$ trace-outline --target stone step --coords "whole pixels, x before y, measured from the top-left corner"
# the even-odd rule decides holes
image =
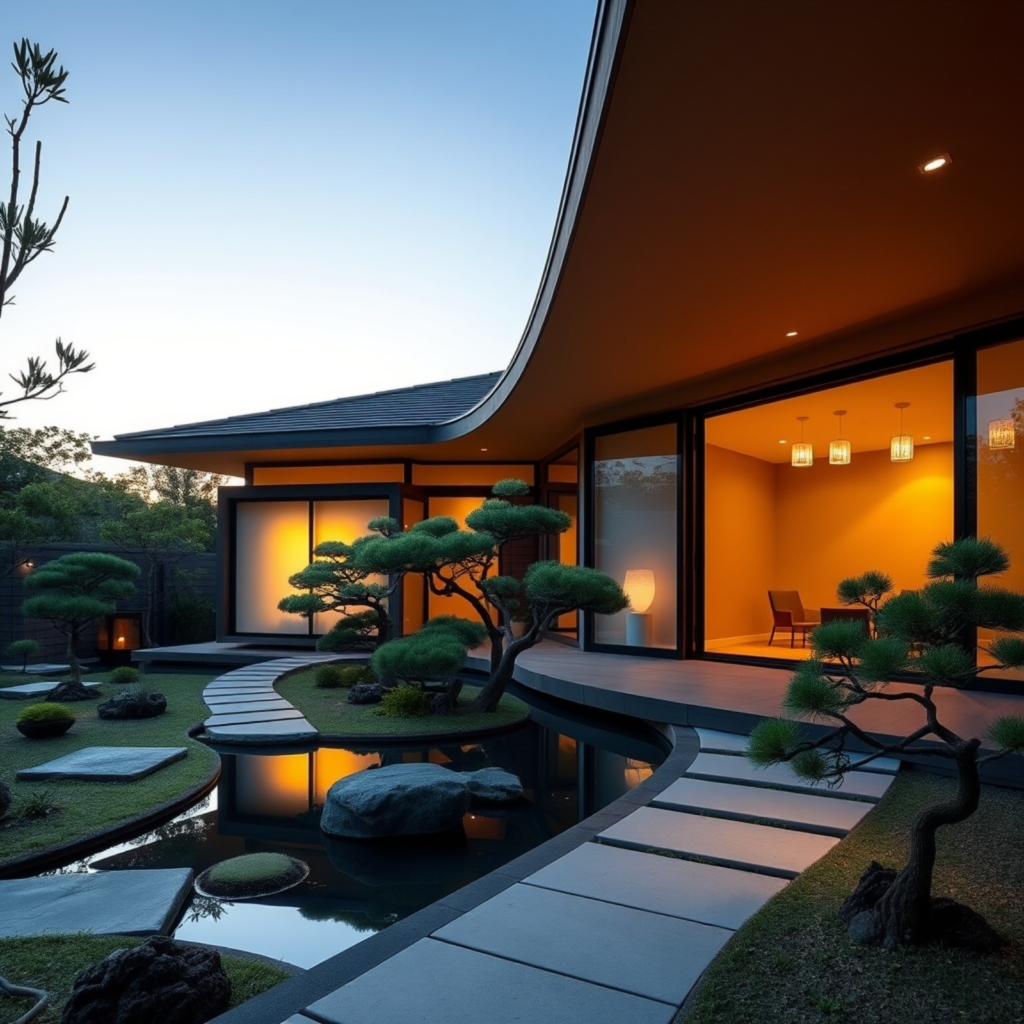
[[[799,778],[788,765],[776,765],[762,769],[751,764],[745,757],[700,752],[684,774],[691,777],[759,786],[774,787],[812,793],[827,793],[834,798],[878,801],[892,783],[893,776],[875,772],[850,771],[845,774],[841,786],[830,790],[823,785],[814,785]]]
[[[590,841],[525,879],[524,883],[726,928],[735,929],[788,883],[781,878],[647,853]]]
[[[252,745],[297,742],[305,743],[315,740],[320,734],[303,716],[286,720],[227,725],[205,725],[206,737],[212,741],[233,744],[248,744]]]
[[[836,845],[838,839],[795,830],[649,807],[641,807],[599,834],[598,840],[642,850],[667,850],[723,866],[765,873],[792,879]]]
[[[825,794],[814,794],[746,785],[739,785],[694,778],[680,778],[652,800],[651,806],[761,823],[779,824],[809,832],[840,837],[845,836],[874,806],[872,802],[844,799],[834,799]]]
[[[285,706],[283,710],[261,710],[245,712],[216,714],[207,719],[204,725],[208,731],[212,727],[242,724],[273,722],[280,722],[302,718],[302,713],[286,702],[284,702]]]

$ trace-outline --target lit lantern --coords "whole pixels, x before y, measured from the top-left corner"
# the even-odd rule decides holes
[[[913,436],[903,432],[903,412],[911,404],[907,402],[898,402],[895,407],[900,410],[900,433],[891,437],[890,449],[891,461],[898,462],[911,461],[914,456],[914,443]]]
[[[655,581],[654,572],[649,569],[629,569],[626,574],[623,589],[630,601],[631,609],[634,613],[642,614],[647,612],[653,602],[655,595]]]
[[[804,468],[811,467],[814,461],[813,448],[813,444],[804,442],[803,436],[804,424],[810,417],[805,416],[800,416],[796,418],[800,422],[801,438],[800,442],[794,443],[791,450],[791,466],[799,468]]]
[[[852,457],[852,447],[849,440],[843,439],[841,436],[831,441],[829,447],[829,465],[850,465]],[[845,410],[838,410],[834,413],[839,419],[839,434],[842,435],[842,417],[847,414]]]
[[[990,450],[1011,450],[1015,448],[1015,426],[1012,419],[1007,418],[990,421],[988,427],[988,446]]]

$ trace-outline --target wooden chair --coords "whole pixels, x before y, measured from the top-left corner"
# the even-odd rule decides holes
[[[820,615],[812,610],[804,609],[798,591],[769,590],[768,594],[773,616],[773,625],[769,642],[771,646],[776,631],[789,631],[791,636],[790,647],[794,648],[794,639],[796,631],[800,631],[802,635],[802,646],[806,646],[807,631],[820,624]]]

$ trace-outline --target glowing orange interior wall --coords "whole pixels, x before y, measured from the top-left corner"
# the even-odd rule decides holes
[[[453,518],[458,522],[461,529],[465,529],[465,517],[472,511],[480,507],[483,499],[479,497],[430,497],[429,502],[429,517],[448,516]],[[458,596],[444,597],[430,593],[428,600],[428,616],[432,618],[439,615],[452,615],[476,621],[480,620],[468,602]],[[471,592],[475,588],[469,587]]]
[[[857,452],[849,466],[831,466],[822,458],[808,469],[796,469],[787,464],[772,464],[710,445],[706,449],[706,551],[705,640],[768,634],[772,624],[767,589],[799,590],[804,607],[836,606],[835,588],[840,579],[876,568],[893,576],[897,591],[924,585],[923,571],[934,544],[953,536],[952,444],[917,445],[913,462],[893,464],[887,451]]]
[[[268,502],[240,502],[237,506],[236,531],[237,568],[236,573],[236,630],[242,633],[308,634],[308,625],[304,618],[279,611],[276,604],[290,592],[287,579],[309,563],[309,504],[305,501]]]
[[[368,483],[405,482],[405,468],[403,464],[369,464],[365,465],[327,465],[268,467],[253,467],[253,485],[275,485],[342,483]]]
[[[236,807],[240,814],[249,815],[290,817],[309,811],[310,755],[304,754],[265,756],[245,754],[236,754]]]

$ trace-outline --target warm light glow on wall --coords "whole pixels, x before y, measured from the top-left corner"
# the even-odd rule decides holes
[[[646,613],[653,602],[655,595],[655,579],[653,570],[647,569],[631,569],[626,572],[623,589],[630,601],[632,611],[639,614]]]
[[[891,438],[890,447],[890,453],[891,461],[896,462],[912,461],[914,454],[914,445],[913,436],[903,432],[903,412],[911,403],[901,402],[895,404],[900,411],[900,433]]]
[[[627,757],[624,772],[624,780],[628,788],[633,788],[638,785],[653,774],[653,767],[648,763],[637,760]]]
[[[309,778],[310,754],[264,756],[239,753],[236,757],[236,807],[240,814],[262,816],[290,817],[309,811]]]
[[[1012,419],[999,419],[988,422],[988,446],[990,450],[1009,450],[1015,448],[1015,426]]]
[[[806,416],[800,416],[796,418],[800,422],[801,440],[792,445],[791,454],[791,466],[798,468],[807,468],[812,466],[814,460],[813,449],[813,445],[803,440],[804,423],[810,418]]]
[[[468,839],[479,840],[501,840],[505,838],[506,824],[502,818],[493,818],[467,813],[462,820],[463,828]]]

